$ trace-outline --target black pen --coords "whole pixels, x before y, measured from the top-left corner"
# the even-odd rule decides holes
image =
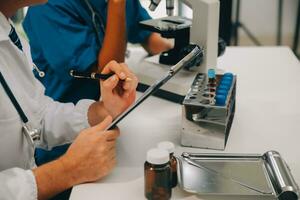
[[[154,93],[159,90],[159,88],[165,84],[167,82],[179,71],[183,68],[194,62],[196,58],[198,58],[201,54],[203,50],[199,47],[197,45],[193,45],[193,47],[192,51],[176,64],[170,68],[170,69],[166,75],[160,80],[156,82],[147,89],[139,99],[128,108],[115,119],[114,120],[106,129],[106,130],[110,130],[115,128],[117,124],[121,121],[131,112],[142,103],[150,96]]]
[[[71,76],[75,78],[83,79],[87,79],[102,80],[106,80],[115,74],[111,73],[107,74],[102,74],[94,72],[80,72],[73,70],[71,70],[70,73]]]

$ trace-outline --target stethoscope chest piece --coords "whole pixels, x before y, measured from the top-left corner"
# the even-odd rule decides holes
[[[30,129],[25,123],[23,126],[23,132],[25,136],[28,141],[28,143],[34,148],[35,146],[35,142],[39,141],[41,137],[41,130],[36,128],[32,129]]]

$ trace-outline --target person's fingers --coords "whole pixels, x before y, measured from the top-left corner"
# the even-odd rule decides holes
[[[110,159],[105,162],[106,163],[101,163],[101,176],[99,177],[104,177],[108,175],[114,168],[116,164],[116,160],[115,159],[113,160]]]
[[[131,71],[125,63],[121,63],[120,65],[121,65],[123,70],[124,70],[127,76],[128,77],[124,80],[129,83],[133,83],[133,87],[135,84],[137,87],[138,80],[134,73]]]
[[[129,91],[125,91],[123,95],[123,97],[128,98],[130,96],[130,92]]]
[[[112,141],[107,141],[107,151],[115,151],[116,145],[116,140]]]
[[[106,164],[105,171],[106,176],[107,175],[115,168],[116,164],[116,159],[112,159]]]
[[[130,76],[130,74],[133,74],[131,70],[129,69],[128,65],[124,63],[120,63],[121,68],[123,69],[127,76]]]
[[[111,61],[107,64],[106,64],[101,73],[106,74],[108,74],[112,72],[110,68],[111,65],[119,64],[115,61],[113,60]]]
[[[115,148],[111,148],[108,152],[106,156],[109,163],[111,160],[112,159],[116,158],[116,152]]]
[[[112,148],[116,146],[116,140],[115,139],[113,140],[106,140],[105,146],[106,148],[111,150]]]
[[[92,131],[100,132],[101,131],[105,130],[112,122],[113,118],[111,116],[107,116],[102,122],[97,125],[93,127],[92,126]]]
[[[113,166],[114,166],[117,160],[116,158],[117,156],[116,151],[112,151],[107,155],[106,160],[107,158],[107,163]]]
[[[117,129],[113,129],[115,130],[108,131],[104,134],[106,134],[106,141],[116,140],[120,135],[120,131]]]
[[[139,81],[136,75],[133,74],[133,77],[130,79],[134,80],[132,81],[134,89],[135,91],[138,85]]]
[[[125,80],[127,78],[126,71],[121,67],[123,66],[119,64],[115,61],[112,61],[110,62],[106,65],[102,71],[103,74],[107,74],[113,72],[122,80]]]
[[[100,151],[99,156],[102,156],[102,159],[106,160],[105,161],[105,162],[109,162],[111,158],[115,153],[115,146],[114,148],[113,144],[109,144],[111,145],[105,147],[103,151],[102,149],[101,152]]]
[[[105,163],[106,166],[108,166],[113,163],[115,163],[116,157],[116,151],[112,150],[106,152],[102,152],[105,154],[103,155],[102,156],[102,162]]]
[[[103,71],[103,73],[115,72],[120,79],[125,81],[122,84],[122,89],[126,91],[118,92],[118,94],[123,96],[128,97],[130,93],[134,90],[136,90],[138,83],[137,77],[130,71],[127,65],[123,63],[119,64],[117,62],[113,61],[111,61],[105,68]],[[108,90],[106,91],[113,90],[116,86],[117,82],[115,81],[115,77],[111,77],[113,78],[107,80],[103,82],[103,86]]]
[[[130,91],[130,92],[134,90],[136,90],[137,83],[135,79],[131,78],[126,78],[126,79],[123,84],[123,89],[126,90]]]
[[[125,97],[129,97],[129,96],[132,92],[136,92],[136,89],[138,84],[137,79],[131,79],[127,81],[127,78],[123,85],[123,89],[126,91],[124,91],[124,95]]]
[[[132,86],[132,81],[131,80],[133,79],[128,78],[124,81],[123,85],[123,89],[126,90],[130,90]]]
[[[111,94],[117,85],[118,85],[119,79],[116,75],[114,75],[108,79],[104,81],[103,80],[102,88],[103,92],[105,92],[109,94],[110,92]]]
[[[116,154],[112,155],[110,158],[112,167],[113,166],[115,166],[117,161],[116,156]]]

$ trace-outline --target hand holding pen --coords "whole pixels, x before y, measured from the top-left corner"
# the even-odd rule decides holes
[[[103,68],[102,74],[110,74],[115,73],[111,77],[106,80],[100,80],[101,86],[101,96],[104,106],[112,117],[115,118],[127,109],[130,105],[134,103],[136,96],[136,89],[138,84],[138,80],[136,76],[130,71],[127,65],[123,63],[119,65],[116,61],[112,61]]]
[[[82,79],[89,79],[100,80],[101,86],[101,98],[103,102],[105,108],[112,117],[115,118],[124,111],[135,101],[136,93],[136,89],[138,82],[137,77],[131,72],[126,64],[122,63],[120,64],[115,61],[111,61],[103,68],[102,73],[90,72],[80,72],[73,70],[70,71],[70,75],[75,78]]]

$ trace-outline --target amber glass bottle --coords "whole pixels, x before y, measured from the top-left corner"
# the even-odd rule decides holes
[[[145,197],[149,200],[169,200],[171,197],[172,192],[171,181],[171,170],[169,160],[169,155],[167,151],[160,149],[152,149],[147,152],[147,160],[144,165],[145,173]]]
[[[175,157],[174,158],[175,146],[172,142],[164,141],[166,142],[161,142],[158,144],[158,148],[161,149],[165,150],[169,152],[170,161],[171,173],[171,182],[172,188],[176,187],[177,185],[177,161]]]

